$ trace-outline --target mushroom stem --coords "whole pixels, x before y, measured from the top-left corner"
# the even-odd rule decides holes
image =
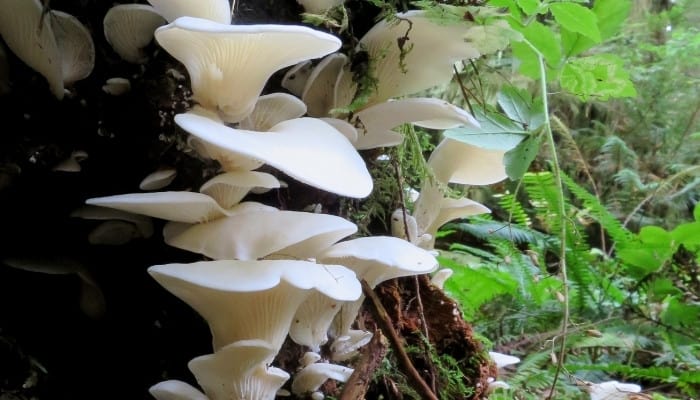
[[[421,396],[421,398],[429,400],[439,400],[433,391],[422,378],[413,365],[410,359],[403,348],[403,344],[396,331],[393,327],[393,323],[381,301],[374,291],[363,278],[361,281],[363,292],[371,301],[371,311],[382,331],[389,339],[392,348],[396,353],[400,367],[409,379],[409,383]]]

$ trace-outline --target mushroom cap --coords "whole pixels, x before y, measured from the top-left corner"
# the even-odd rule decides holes
[[[51,91],[57,99],[62,99],[64,95],[64,90],[61,55],[51,24],[49,13],[44,13],[43,6],[39,0],[0,0],[0,10],[4,10],[0,15],[0,34],[9,48],[20,59],[31,68],[43,76],[48,82]]]
[[[313,118],[300,118],[284,121],[276,125],[264,134],[257,132],[234,129],[201,116],[188,113],[175,115],[175,122],[205,145],[208,153],[224,159],[222,164],[227,164],[229,160],[239,158],[260,160],[305,184],[330,192],[345,196],[359,198],[365,197],[371,192],[373,182],[364,162],[347,138],[327,123]]]
[[[339,5],[343,4],[344,0],[297,0],[297,2],[303,6],[306,13],[320,14],[330,9]]]
[[[159,15],[153,7],[143,4],[121,4],[108,9],[103,21],[104,34],[107,41],[118,55],[127,62],[138,64],[144,63],[149,59],[143,50],[153,40],[155,29],[164,24],[165,20]]]
[[[331,379],[341,382],[345,382],[352,374],[354,370],[340,365],[325,363],[315,363],[304,367],[301,371],[296,374],[292,383],[292,392],[297,395],[301,395],[318,390],[326,380]]]
[[[69,216],[91,220],[118,220],[128,222],[136,226],[137,227],[141,237],[147,238],[153,235],[153,224],[151,218],[147,216],[136,214],[115,209],[88,205],[77,208]]]
[[[240,202],[253,188],[262,188],[271,189],[280,187],[280,183],[274,176],[267,173],[255,171],[231,171],[217,175],[206,182],[200,187],[199,191],[215,199],[220,206],[225,209],[229,209]]]
[[[193,386],[185,382],[177,380],[166,380],[168,381],[163,381],[150,387],[148,391],[152,396],[158,400],[209,400],[207,396],[206,396]]]
[[[128,93],[131,89],[131,82],[127,78],[117,77],[107,79],[105,83],[102,87],[102,90],[109,95],[118,96]]]
[[[166,191],[168,192],[135,193],[92,198],[87,200],[85,204],[111,208],[137,214],[145,215],[165,220],[189,223],[200,223],[216,219],[231,214],[225,210],[213,199],[205,194],[185,191]]]
[[[464,23],[441,25],[430,19],[423,10],[414,10],[399,14],[392,21],[382,20],[367,32],[360,41],[359,49],[365,48],[369,55],[378,84],[376,92],[371,98],[367,105],[379,103],[391,98],[416,93],[447,82],[452,78],[454,62],[466,59],[477,58],[480,54],[475,47],[464,40],[470,29],[470,24]],[[403,59],[400,39],[407,35],[409,39],[403,42]],[[402,65],[406,67],[402,72]]]
[[[624,400],[630,398],[627,396],[631,393],[639,393],[642,389],[640,385],[628,383],[623,383],[616,381],[607,381],[602,383],[592,384],[586,388],[590,395],[590,400]]]
[[[82,168],[81,169],[80,162],[81,162],[88,158],[88,153],[82,150],[76,150],[71,153],[71,155],[52,168],[53,171],[72,172],[80,172]]]
[[[312,117],[325,117],[329,115],[331,110],[336,107],[335,102],[335,89],[338,78],[348,61],[347,56],[341,53],[332,53],[322,59],[312,71],[306,82],[301,98],[308,108],[308,115]]]
[[[373,236],[371,237],[363,237],[345,241],[335,244],[317,256],[317,260],[322,263],[343,265],[355,271],[359,279],[365,279],[371,288],[386,280],[406,276],[428,273],[437,269],[438,263],[434,256],[428,252],[404,240],[388,236]]]
[[[278,255],[291,258],[302,259],[313,257],[339,240],[356,232],[356,225],[342,218],[331,215],[292,211],[276,211],[260,210],[238,211],[239,207],[231,208],[230,216],[206,223],[192,225],[186,228],[178,224],[167,224],[164,231],[165,242],[172,246],[205,255],[213,259],[228,259],[253,260],[273,255]]]
[[[306,113],[307,108],[303,101],[292,95],[285,93],[273,93],[259,97],[251,114],[241,121],[238,127],[240,129],[263,132],[267,131],[280,122],[301,117]]]
[[[281,86],[286,89],[292,94],[298,97],[301,97],[305,86],[314,66],[311,60],[304,60],[291,67],[284,75],[281,82]]]
[[[485,149],[448,138],[444,138],[433,151],[429,157],[428,164],[432,169],[436,179],[443,183],[453,183],[471,185],[489,185],[504,180],[507,176],[503,159],[505,151],[496,149]]]
[[[194,358],[187,365],[209,399],[273,399],[277,390],[290,378],[289,374],[279,368],[271,367],[266,367],[265,363],[276,355],[277,350],[264,340],[254,339],[234,342],[223,347],[214,353]]]
[[[230,123],[239,122],[252,112],[256,101],[269,77],[278,70],[308,59],[321,57],[338,49],[342,43],[336,37],[307,27],[287,25],[225,25],[198,18],[182,17],[169,24],[158,29],[155,34],[158,43],[175,58],[184,64],[190,75],[194,100],[202,107],[219,112],[223,120]]]
[[[139,189],[147,191],[158,190],[163,188],[169,185],[176,178],[177,174],[177,170],[173,168],[160,168],[155,171],[149,174],[141,181],[139,185]]]
[[[507,366],[516,364],[520,362],[520,358],[496,352],[489,352],[489,355],[499,369]]]
[[[205,19],[223,24],[231,24],[232,10],[233,5],[229,5],[229,0],[147,0],[157,12],[170,23],[181,17],[187,16]]]
[[[213,338],[214,351],[239,340],[260,339],[270,343],[275,353],[280,349],[289,330],[294,314],[301,303],[315,290],[329,296],[344,292],[343,286],[346,282],[334,279],[346,268],[338,265],[319,265],[311,262],[290,260],[273,260],[251,261],[222,260],[197,262],[190,264],[174,264],[156,265],[149,268],[148,272],[156,281],[173,294],[188,304],[208,322]]]
[[[62,64],[62,74],[64,85],[68,86],[77,81],[85,78],[90,75],[94,67],[95,59],[95,49],[93,40],[90,32],[78,19],[71,15],[60,11],[53,10],[50,12],[52,27],[61,56]]]
[[[357,142],[358,136],[358,132],[356,128],[351,124],[343,120],[336,118],[332,118],[324,117],[319,119],[327,123],[343,134],[353,145]]]
[[[298,344],[308,346],[311,350],[316,352],[320,351],[320,346],[326,343],[328,339],[327,334],[335,316],[340,310],[343,302],[358,300],[362,294],[362,288],[354,273],[348,269],[335,271],[334,275],[337,280],[343,282],[342,292],[335,292],[333,298],[317,292],[310,295],[300,306],[296,312],[289,333],[290,338]]]
[[[404,137],[391,129],[403,124],[411,122],[423,127],[434,129],[446,129],[464,125],[480,126],[475,118],[466,111],[443,100],[431,98],[408,98],[397,100],[391,100],[370,106],[359,111],[355,114],[359,127],[358,140],[354,147],[361,149],[368,149],[378,147],[399,145]]]

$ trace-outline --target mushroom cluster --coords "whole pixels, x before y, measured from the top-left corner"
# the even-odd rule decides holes
[[[202,158],[216,161],[221,170],[196,191],[160,191],[174,175],[148,177],[141,185],[142,192],[87,199],[86,204],[167,221],[162,232],[166,244],[201,255],[205,261],[150,266],[148,273],[163,287],[189,305],[205,319],[212,334],[212,353],[192,359],[188,365],[201,390],[183,381],[170,380],[153,385],[149,391],[156,399],[273,399],[294,372],[290,389],[297,396],[324,397],[319,388],[328,379],[346,381],[353,370],[343,364],[371,339],[372,333],[352,328],[363,301],[361,279],[373,287],[389,279],[433,272],[439,267],[436,258],[428,251],[435,229],[447,219],[489,210],[471,201],[444,199],[439,184],[426,182],[416,207],[414,228],[409,235],[346,238],[358,232],[355,224],[334,215],[280,209],[245,199],[252,192],[276,189],[282,185],[275,171],[308,186],[344,197],[363,198],[372,193],[373,181],[358,150],[399,145],[403,137],[392,129],[407,122],[433,129],[479,124],[469,113],[442,100],[427,98],[399,98],[449,81],[455,61],[480,56],[479,51],[464,41],[472,29],[467,24],[439,26],[418,10],[396,15],[396,23],[380,22],[361,39],[358,48],[368,52],[377,86],[368,101],[353,113],[343,112],[355,97],[358,86],[346,55],[337,53],[342,43],[335,36],[302,25],[232,25],[232,7],[227,0],[149,0],[150,5],[117,5],[110,10],[104,21],[105,36],[116,52],[129,63],[145,63],[149,56],[142,50],[153,40],[187,69],[195,106],[173,118],[177,126],[189,134],[189,146]],[[429,161],[438,183],[489,184],[504,178],[501,155],[475,148],[457,158],[463,149],[459,143],[442,142]],[[299,371],[284,371],[272,365],[288,337],[306,351]],[[290,66],[281,86],[290,92],[262,94],[271,75]],[[321,346],[327,346],[332,354],[327,361],[321,358]],[[265,164],[272,173],[258,171]],[[420,55],[429,49],[429,59]],[[263,58],[264,65],[252,61]]]

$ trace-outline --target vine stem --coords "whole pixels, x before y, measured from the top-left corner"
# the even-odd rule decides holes
[[[560,237],[560,254],[559,267],[563,283],[563,302],[564,306],[562,327],[560,333],[561,341],[554,378],[548,395],[545,400],[551,400],[554,395],[557,382],[562,370],[566,349],[566,341],[568,333],[568,325],[570,316],[569,293],[566,258],[566,234],[567,230],[566,207],[565,203],[563,185],[557,151],[549,116],[548,97],[545,62],[541,53],[532,44],[525,40],[531,49],[537,54],[540,72],[541,92],[543,101],[544,115],[545,121],[544,125],[547,142],[550,149],[550,155],[553,164],[552,169],[557,190],[557,196],[559,203],[559,212],[561,220]]]

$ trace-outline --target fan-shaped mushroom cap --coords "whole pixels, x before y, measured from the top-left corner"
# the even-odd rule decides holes
[[[320,265],[305,261],[281,260],[243,261],[226,260],[198,262],[191,264],[171,264],[151,266],[148,271],[154,279],[169,291],[187,303],[207,321],[212,332],[214,351],[228,344],[241,340],[260,339],[270,343],[274,354],[280,349],[289,330],[294,314],[301,303],[315,290],[330,296],[342,289],[346,282],[336,281],[335,276],[344,273],[345,267],[337,265]]]
[[[85,78],[90,75],[94,67],[95,59],[95,49],[93,40],[91,35],[87,28],[75,17],[64,12],[51,10],[51,23],[59,50],[61,55],[62,65],[62,74],[64,85],[68,86],[77,81]]]
[[[291,67],[284,75],[281,82],[281,86],[286,89],[292,94],[298,97],[301,97],[307,81],[314,67],[311,60],[304,60]]]
[[[228,0],[147,0],[157,12],[170,23],[183,16],[192,17],[205,19],[223,24],[231,24],[231,19],[232,9],[235,4],[235,0],[231,6]]]
[[[278,70],[304,60],[323,56],[338,49],[341,43],[336,37],[307,27],[287,25],[225,25],[198,18],[181,17],[170,24],[158,29],[155,34],[158,43],[175,58],[184,64],[190,75],[194,100],[203,107],[220,113],[223,120],[230,123],[239,122],[252,112],[256,101],[269,77]]]
[[[88,153],[82,150],[77,150],[72,152],[70,156],[52,168],[53,171],[72,172],[80,172],[81,170],[80,162],[81,162],[88,158]]]
[[[358,300],[362,294],[361,284],[351,270],[339,270],[335,278],[339,281],[343,281],[342,291],[334,292],[332,297],[317,292],[312,294],[301,304],[294,317],[289,334],[291,339],[297,343],[308,347],[315,352],[320,352],[320,346],[326,343],[328,339],[327,334],[334,317],[340,310],[343,302]]]
[[[164,24],[165,20],[159,15],[153,7],[142,4],[122,4],[110,8],[104,17],[103,24],[104,34],[107,41],[118,55],[124,60],[131,63],[140,64],[147,61],[148,57],[143,50],[153,39],[156,28]]]
[[[206,182],[201,186],[199,191],[215,199],[220,206],[225,209],[229,209],[240,202],[253,188],[262,188],[271,189],[280,187],[280,183],[274,176],[267,173],[255,171],[231,171],[218,175]]]
[[[444,268],[437,271],[433,275],[430,280],[431,284],[440,289],[443,289],[446,281],[453,275],[454,271],[448,268]]]
[[[424,233],[430,234],[434,238],[436,235],[438,229],[447,222],[457,219],[480,214],[490,213],[492,211],[482,204],[467,198],[451,199],[453,198],[443,198],[440,204],[440,209],[438,214],[431,224],[426,227]]]
[[[313,257],[339,240],[357,231],[356,225],[342,218],[332,215],[290,211],[247,210],[239,211],[240,207],[236,206],[230,210],[231,216],[206,223],[193,225],[186,228],[179,224],[167,224],[163,232],[166,243],[175,247],[205,255],[213,259],[228,259],[253,260],[273,255],[278,255],[291,258],[302,259]]]
[[[379,103],[391,98],[416,93],[447,82],[451,79],[453,72],[453,64],[457,61],[479,57],[480,53],[464,39],[471,27],[466,23],[441,25],[433,21],[421,10],[413,10],[405,13],[399,13],[392,21],[382,20],[367,32],[360,41],[360,48],[365,48],[374,67],[374,75],[378,83],[377,90],[368,103],[368,105]],[[401,39],[407,36],[407,40]]]
[[[193,386],[186,382],[171,379],[166,381],[160,382],[148,388],[148,393],[149,393],[158,400],[209,400],[209,398]]]
[[[344,0],[297,0],[298,3],[302,5],[306,13],[320,14],[330,9],[339,5],[343,4]]]
[[[147,238],[153,235],[153,224],[151,218],[146,216],[109,208],[87,205],[78,208],[71,212],[70,216],[80,218],[91,220],[118,220],[130,223],[137,227],[141,237]]]
[[[358,140],[354,147],[361,149],[368,149],[376,147],[399,145],[403,139],[402,135],[391,130],[399,125],[411,122],[417,125],[432,129],[448,129],[463,125],[480,126],[475,118],[466,111],[443,100],[431,98],[408,98],[399,100],[391,100],[370,106],[359,111],[355,114],[359,127]]]
[[[106,93],[113,96],[119,96],[128,93],[131,89],[131,82],[127,78],[115,77],[107,79],[105,83],[102,87],[102,90]]]
[[[630,393],[639,393],[642,389],[640,385],[628,383],[621,383],[617,381],[608,381],[589,385],[586,389],[590,394],[590,400],[627,400]]]
[[[497,368],[503,368],[507,366],[516,364],[520,362],[520,358],[496,352],[489,352],[490,357],[496,365]]]
[[[167,186],[176,178],[177,174],[177,170],[173,168],[160,168],[155,171],[149,174],[141,181],[139,185],[139,189],[148,191],[157,190],[161,189]]]
[[[505,151],[486,149],[457,141],[446,137],[433,151],[430,156],[428,162],[437,180],[443,183],[453,183],[471,185],[488,185],[504,180],[507,176],[503,159]]]
[[[343,134],[354,146],[358,138],[358,133],[356,128],[351,124],[343,120],[336,118],[330,118],[327,117],[323,118],[318,118],[327,123]]]
[[[336,264],[343,265],[354,271],[359,279],[365,279],[371,288],[384,281],[395,278],[432,272],[438,267],[438,263],[434,256],[428,252],[402,239],[386,236],[374,236],[354,239],[335,244],[317,256],[318,262],[326,264]],[[361,296],[359,300],[344,304],[341,311],[337,316],[332,334],[336,337],[348,332],[361,306],[365,296]]]
[[[284,121],[276,125],[264,134],[252,131],[238,130],[197,115],[187,113],[175,115],[175,122],[182,128],[196,137],[203,144],[210,155],[215,156],[226,169],[226,164],[234,164],[237,159],[262,161],[271,166],[304,183],[317,188],[344,196],[360,198],[367,196],[372,190],[372,180],[364,162],[347,138],[327,123],[313,118],[301,118]]]
[[[353,357],[357,354],[359,349],[371,341],[373,333],[361,330],[347,329],[341,336],[335,337],[331,345],[332,356],[331,357],[333,361],[340,362],[347,360]],[[351,324],[354,321],[350,321]]]
[[[95,245],[107,245],[116,246],[125,244],[137,238],[141,238],[142,236],[137,226],[128,222],[119,220],[109,220],[101,223],[88,234],[88,243]]]
[[[273,93],[259,97],[251,114],[241,121],[238,127],[242,129],[263,132],[267,131],[275,125],[283,121],[298,118],[304,115],[307,110],[306,106],[303,101],[292,95],[285,93]]]
[[[256,339],[238,341],[227,345],[212,354],[202,356],[192,359],[188,364],[189,369],[194,375],[209,399],[229,399],[233,400],[264,399],[273,399],[277,390],[290,378],[289,374],[279,368],[267,367],[265,363],[274,358],[277,350],[263,340]]]
[[[316,391],[326,380],[331,379],[341,382],[345,382],[352,374],[354,370],[343,366],[327,363],[315,363],[304,367],[301,371],[296,374],[292,383],[292,392],[297,395],[301,395]]]
[[[306,82],[301,98],[308,108],[308,115],[312,117],[324,117],[329,115],[331,109],[335,108],[335,87],[343,67],[348,63],[348,57],[341,53],[332,53],[324,58],[312,71]]]
[[[64,95],[64,90],[61,55],[51,24],[49,13],[44,13],[42,4],[37,0],[0,0],[0,26],[0,34],[7,45],[18,58],[45,78],[48,82],[51,91],[57,99],[62,99]]]
[[[200,223],[216,219],[231,214],[223,209],[215,200],[205,194],[185,191],[167,191],[169,192],[135,193],[94,198],[86,200],[86,204],[112,208],[133,213],[140,214],[171,221],[190,223]]]
[[[193,386],[185,382],[177,380],[167,380],[152,386],[148,390],[151,395],[158,400],[209,400],[207,396],[206,396]]]

